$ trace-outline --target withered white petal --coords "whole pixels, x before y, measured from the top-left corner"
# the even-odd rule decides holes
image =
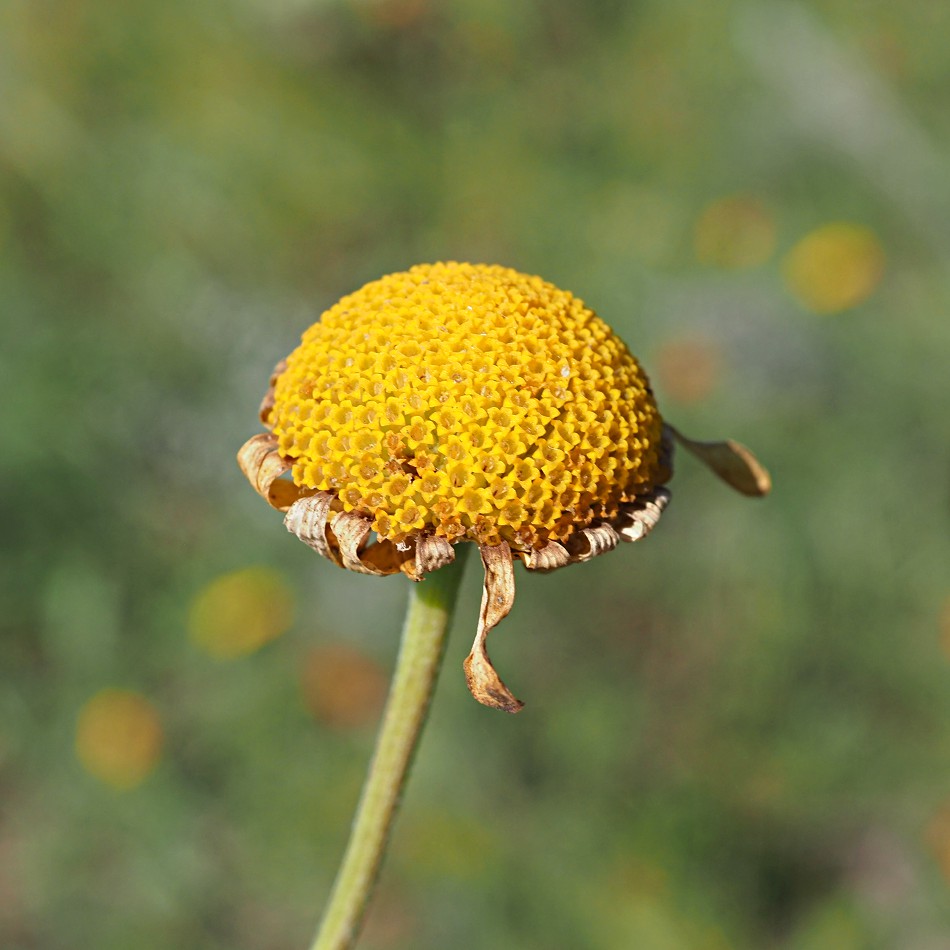
[[[710,442],[702,442],[689,439],[667,424],[663,427],[669,431],[679,444],[701,461],[724,481],[736,490],[748,496],[758,497],[768,494],[771,488],[771,478],[768,472],[747,447],[733,440]]]
[[[259,408],[259,417],[263,425],[269,429],[271,428],[269,420],[270,413],[275,403],[275,386],[279,377],[287,369],[287,361],[285,357],[277,363],[269,379],[269,387],[264,396]]]
[[[393,572],[378,566],[364,558],[365,543],[372,529],[372,519],[355,511],[335,513],[329,520],[331,531],[338,545],[343,567],[355,572],[380,576]]]
[[[629,542],[637,541],[647,536],[655,527],[671,498],[671,493],[665,486],[655,489],[649,494],[622,505],[614,524],[622,540]]]
[[[299,499],[289,508],[284,521],[285,525],[290,532],[318,553],[342,566],[342,559],[337,551],[328,541],[326,530],[330,507],[335,497],[332,492],[324,491]]]
[[[551,571],[570,563],[572,559],[567,549],[559,541],[550,541],[542,548],[537,550],[531,549],[523,555],[524,565],[531,570],[541,572]]]
[[[422,576],[449,564],[455,559],[455,548],[447,539],[437,536],[421,536],[416,543],[415,561],[417,573]]]
[[[517,699],[505,685],[495,670],[487,653],[486,644],[487,635],[509,612],[513,604],[515,591],[512,555],[508,544],[504,542],[497,545],[480,545],[479,549],[485,573],[482,601],[477,631],[471,652],[464,662],[464,669],[468,686],[474,698],[484,705],[514,713],[523,708],[523,703]]]
[[[614,549],[619,542],[620,538],[617,532],[611,524],[606,523],[584,528],[574,534],[568,542],[568,547],[575,561],[584,562]]]
[[[279,477],[291,469],[292,463],[279,454],[276,437],[269,433],[260,433],[247,440],[237,454],[238,465],[255,490],[273,507],[285,512],[301,496],[301,489],[290,481],[283,480]]]

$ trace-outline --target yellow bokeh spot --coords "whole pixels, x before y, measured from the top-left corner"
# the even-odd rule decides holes
[[[387,677],[375,661],[355,648],[342,644],[331,644],[311,649],[302,667],[300,683],[304,702],[315,718],[331,727],[343,729],[354,728],[376,721],[384,702],[387,689]]]
[[[774,251],[776,239],[775,223],[768,209],[755,197],[748,195],[733,195],[716,200],[706,207],[697,220],[694,229],[694,246],[698,260],[704,264],[730,269],[739,269],[755,267],[767,261]]]
[[[76,753],[82,765],[89,773],[108,785],[119,790],[129,790],[139,785],[152,771],[160,759],[164,736],[162,726],[158,714],[150,702],[138,693],[109,687],[97,693],[82,707],[78,718],[75,742]]]
[[[232,659],[248,655],[287,631],[293,622],[293,600],[292,593],[278,572],[266,567],[252,567],[223,575],[210,582],[194,599],[189,612],[189,632],[193,641],[208,654],[218,659]]]
[[[820,314],[838,313],[862,303],[874,292],[884,274],[885,254],[874,232],[864,226],[843,222],[829,223],[809,233],[790,250],[783,262],[783,273],[787,286],[807,309]]]
[[[581,300],[541,279],[498,266],[444,263],[420,266],[372,282],[335,304],[309,329],[278,380],[270,419],[282,455],[293,460],[292,476],[297,485],[336,493],[345,509],[367,512],[379,537],[397,542],[424,530],[452,539],[462,535],[489,545],[503,539],[520,549],[567,537],[579,526],[615,515],[620,504],[653,486],[660,474],[659,452],[662,422],[645,374],[621,340]],[[524,461],[531,461],[538,493],[521,497],[521,511],[510,506],[510,495],[520,492]]]

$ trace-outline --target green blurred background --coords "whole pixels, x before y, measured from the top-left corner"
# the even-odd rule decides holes
[[[651,374],[665,415],[694,438],[739,437],[772,468],[776,489],[767,502],[746,502],[682,457],[670,510],[648,542],[552,576],[519,576],[516,608],[493,638],[493,660],[528,708],[515,718],[476,705],[459,669],[475,627],[480,583],[468,575],[436,703],[362,946],[369,950],[777,948],[941,950],[950,947],[950,202],[950,6],[943,0],[702,3],[698,0],[500,3],[495,0],[143,0],[139,3],[13,0],[0,7],[0,195],[2,674],[0,698],[0,946],[10,950],[306,947],[344,842],[393,659],[407,582],[344,574],[291,538],[239,474],[233,453],[258,428],[257,406],[271,368],[329,303],[368,280],[419,261],[454,258],[505,263],[574,290],[620,332]]]

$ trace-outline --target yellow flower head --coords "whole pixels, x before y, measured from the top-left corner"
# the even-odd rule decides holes
[[[767,490],[767,474],[735,443],[697,443],[684,440],[662,421],[645,374],[621,340],[580,299],[544,281],[503,267],[450,262],[417,266],[370,283],[332,306],[304,335],[300,346],[276,369],[261,408],[261,421],[272,431],[249,439],[238,458],[252,484],[272,505],[287,512],[287,528],[320,553],[348,569],[375,574],[404,573],[416,580],[454,559],[454,545],[464,540],[478,543],[486,571],[486,590],[476,643],[466,665],[470,688],[480,701],[511,710],[521,707],[493,672],[483,645],[489,630],[506,615],[513,601],[512,556],[533,570],[549,570],[611,550],[620,540],[637,541],[654,526],[667,502],[674,436],[743,492],[760,494]]]
[[[378,537],[398,542],[421,532],[497,545],[502,539],[522,550],[543,546],[551,538],[564,542],[577,527],[617,515],[618,506],[660,482],[661,419],[644,373],[623,343],[580,299],[541,280],[498,266],[447,263],[421,266],[372,282],[334,305],[309,329],[278,380],[269,417],[281,454],[292,461],[293,482],[310,489],[336,492],[344,510],[368,511]]]

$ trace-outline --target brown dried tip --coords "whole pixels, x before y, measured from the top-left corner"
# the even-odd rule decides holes
[[[300,496],[300,489],[291,482],[279,478],[293,466],[279,454],[276,437],[269,433],[261,433],[252,437],[242,446],[237,455],[239,467],[257,492],[273,507],[286,512]]]
[[[760,497],[768,494],[771,488],[771,476],[746,446],[732,440],[717,442],[701,442],[688,439],[667,423],[664,427],[680,445],[696,457],[734,489],[747,496]]]
[[[275,389],[276,383],[279,378],[287,368],[287,359],[282,359],[275,366],[269,380],[269,387],[263,398],[259,408],[259,417],[262,423],[266,428],[270,429],[270,414],[275,402]]]
[[[485,642],[488,634],[511,610],[515,593],[512,553],[508,544],[503,542],[497,545],[480,545],[479,549],[485,572],[485,576],[478,627],[472,649],[463,665],[468,686],[474,698],[484,705],[512,713],[520,711],[524,706],[507,688],[495,670],[488,655]]]

